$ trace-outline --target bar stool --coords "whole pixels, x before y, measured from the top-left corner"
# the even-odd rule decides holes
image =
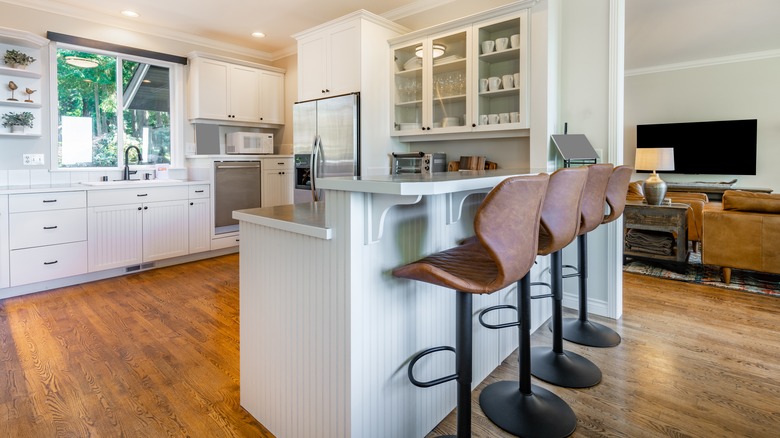
[[[588,181],[582,205],[582,223],[578,238],[578,268],[567,264],[563,267],[574,268],[577,272],[573,274],[563,275],[566,278],[577,276],[579,281],[579,301],[578,318],[566,318],[563,322],[563,338],[568,341],[592,347],[612,347],[618,345],[621,341],[620,335],[609,327],[588,320],[587,299],[587,279],[588,275],[587,254],[587,233],[593,230],[600,224],[611,222],[618,218],[623,212],[630,179],[633,169],[627,166],[618,166],[613,169],[607,169],[612,165],[600,164],[590,166]],[[604,206],[605,200],[609,208],[609,214],[604,216]],[[600,191],[603,195],[597,196]]]
[[[525,276],[533,264],[537,250],[540,213],[549,178],[547,174],[508,178],[495,187],[487,196],[478,209],[474,222],[476,238],[468,243],[429,256],[394,270],[393,276],[426,282],[456,290],[456,374],[425,382],[418,381],[413,374],[413,368],[417,361],[429,354],[439,351],[453,351],[453,347],[437,347],[424,350],[413,357],[407,369],[410,381],[417,387],[429,387],[457,379],[457,438],[471,437],[472,332],[472,294],[492,293],[501,289]]]
[[[530,276],[526,275],[518,282],[519,344],[518,352],[519,368],[519,381],[500,381],[487,386],[480,394],[480,406],[489,419],[504,430],[521,437],[564,437],[570,435],[576,427],[576,416],[570,407],[554,393],[531,383],[531,374],[534,369],[530,344],[530,289],[531,285]],[[551,175],[540,219],[539,247],[536,253],[543,255],[551,253],[558,260],[557,269],[553,267],[553,293],[532,298],[554,297],[556,289],[560,295],[561,275],[560,250],[575,238],[579,224],[580,201],[588,173],[586,167],[560,169]],[[594,367],[600,381],[600,370],[586,359],[572,353],[561,353],[565,360],[577,363],[584,361]],[[494,306],[480,312],[480,322],[488,328],[501,328],[512,325],[511,323],[491,326],[481,319],[488,312],[509,306]]]
[[[557,184],[551,179],[542,212],[538,255],[550,255],[551,266],[550,271],[551,280],[549,285],[545,283],[532,283],[532,285],[544,285],[550,287],[551,293],[547,295],[535,296],[531,298],[553,298],[552,325],[553,342],[552,349],[548,347],[532,347],[531,352],[531,374],[540,379],[558,386],[573,388],[582,388],[597,385],[601,380],[602,374],[599,368],[585,357],[563,349],[562,326],[563,307],[562,302],[563,283],[562,272],[562,249],[573,241],[577,235],[581,220],[581,202],[589,171],[588,167],[578,167],[571,170],[578,170],[581,179],[575,183]]]

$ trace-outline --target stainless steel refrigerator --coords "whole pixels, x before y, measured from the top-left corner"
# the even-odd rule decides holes
[[[294,103],[293,115],[294,154],[299,155],[309,155],[310,193],[309,201],[322,201],[322,194],[317,185],[318,179],[339,176],[360,176],[359,119],[359,92],[330,98]]]

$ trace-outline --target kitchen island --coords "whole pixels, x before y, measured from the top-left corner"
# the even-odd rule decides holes
[[[459,240],[473,234],[473,217],[485,193],[507,176],[539,173],[528,169],[442,173],[430,176],[410,175],[321,179],[319,186],[325,190],[325,202],[236,211],[233,216],[240,221],[240,275],[241,405],[278,437],[422,437],[455,408],[456,392],[455,382],[426,389],[417,388],[408,381],[406,368],[411,357],[424,348],[455,344],[455,294],[440,287],[392,277],[391,269],[457,244]],[[494,294],[474,296],[474,387],[517,347],[517,330],[488,330],[480,326],[475,314],[489,305],[517,303],[514,285]],[[427,357],[414,368],[418,379],[425,380],[451,374],[454,369],[454,354],[443,353]],[[549,302],[534,302],[532,325],[537,328],[549,315]],[[533,281],[543,280],[547,261],[542,258],[532,271]],[[511,321],[515,316],[507,312],[490,318],[492,323]]]

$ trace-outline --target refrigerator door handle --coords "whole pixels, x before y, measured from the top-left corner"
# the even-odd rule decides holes
[[[319,198],[316,186],[316,180],[318,173],[318,167],[319,155],[321,147],[321,137],[317,134],[312,145],[312,150],[310,164],[310,176],[312,195],[315,202],[319,201]]]

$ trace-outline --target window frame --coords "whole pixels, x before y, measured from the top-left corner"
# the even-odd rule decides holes
[[[117,78],[121,78],[120,70],[123,61],[144,63],[169,69],[170,137],[170,167],[175,168],[184,167],[184,141],[185,109],[183,96],[185,91],[184,68],[182,64],[114,51],[106,50],[60,42],[51,42],[49,51],[50,89],[51,152],[50,171],[70,172],[121,171],[124,167],[124,111],[117,110],[117,126],[122,128],[122,135],[117,134],[117,167],[60,167],[58,158],[59,138],[59,99],[57,61],[57,54],[59,49],[74,50],[117,58]],[[116,100],[118,106],[123,104],[121,87],[116,86]],[[135,169],[142,170],[154,169],[155,165],[146,164],[140,165],[131,164]]]

